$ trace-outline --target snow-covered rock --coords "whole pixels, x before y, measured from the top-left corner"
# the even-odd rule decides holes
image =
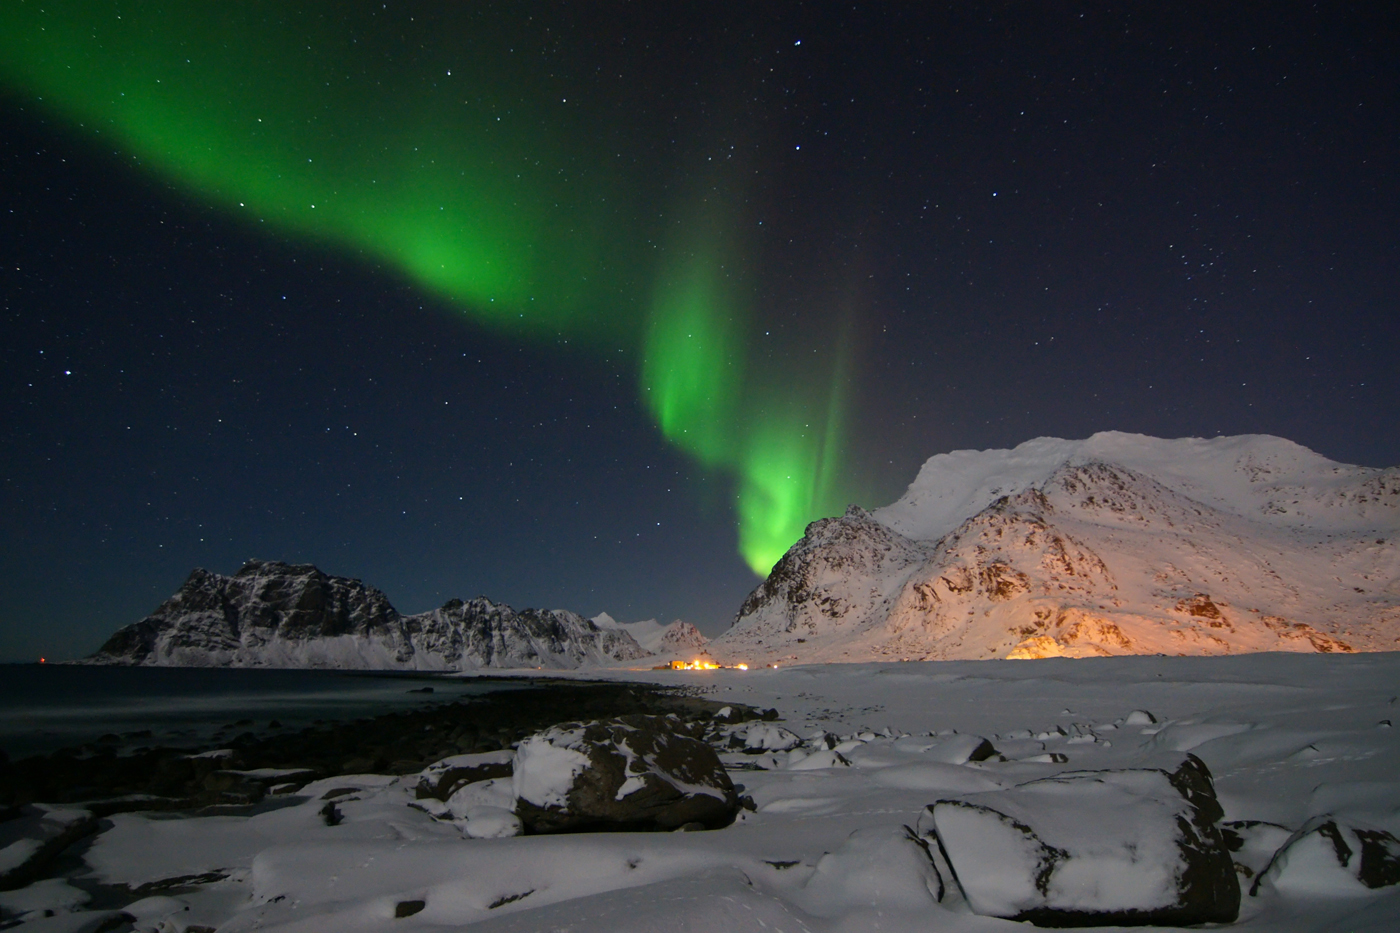
[[[754,722],[744,731],[743,744],[745,748],[757,751],[785,751],[797,747],[802,741],[800,737],[786,729],[767,722]]]
[[[87,809],[38,804],[15,807],[0,824],[0,891],[18,888],[41,877],[44,869],[59,853],[74,841],[96,831],[97,821]]]
[[[856,830],[834,851],[823,855],[805,884],[801,896],[801,905],[817,916],[841,915],[856,908],[878,903],[887,910],[900,910],[915,913],[933,910],[944,895],[944,882],[933,862],[927,843],[904,827],[881,827]]]
[[[91,900],[91,894],[70,884],[64,878],[48,878],[17,889],[0,891],[0,911],[16,919],[31,921],[47,917],[74,912]]]
[[[525,739],[518,747],[514,763],[513,784],[517,813],[532,832],[552,832],[582,829],[676,828],[693,822],[712,829],[730,823],[738,809],[738,793],[711,746],[674,730],[679,721],[668,717],[629,715],[614,720],[561,724]]]
[[[1077,657],[1132,654],[1225,654],[1260,651],[1342,652],[1397,649],[1400,632],[1400,467],[1383,470],[1337,464],[1282,438],[1258,435],[1172,441],[1106,431],[1081,442],[1041,437],[1011,450],[961,451],[931,457],[901,500],[870,513],[853,506],[843,516],[815,521],[742,605],[731,628],[710,644],[711,653],[724,660],[755,662]]]
[[[1205,764],[1189,755],[1174,769],[1134,769],[1068,772],[1001,790],[941,800],[929,807],[920,829],[936,840],[968,905],[978,914],[1051,926],[1230,923],[1239,915],[1240,891],[1233,864],[1217,823],[1222,814]]]
[[[1400,884],[1400,839],[1384,829],[1348,824],[1328,814],[1310,820],[1289,838],[1276,852],[1267,868],[1255,880],[1250,893],[1256,896],[1262,886],[1268,885],[1282,892],[1297,895],[1330,896],[1362,894],[1368,891]]]
[[[441,608],[416,615],[400,616],[383,593],[357,580],[327,575],[313,566],[253,560],[231,577],[196,568],[179,591],[146,618],[117,631],[89,661],[93,663],[169,666],[448,670],[491,668],[531,668],[570,669],[644,658],[647,654],[625,631],[603,630],[575,613],[561,610],[516,610],[483,598],[450,601]]]

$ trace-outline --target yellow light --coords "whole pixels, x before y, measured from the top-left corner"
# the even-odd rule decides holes
[[[748,670],[748,665],[744,663],[740,663],[736,665],[736,669],[743,670]]]

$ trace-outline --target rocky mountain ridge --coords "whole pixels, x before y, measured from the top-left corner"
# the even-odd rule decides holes
[[[902,499],[872,514],[853,506],[844,516],[816,521],[742,606],[732,627],[710,645],[717,658],[755,662],[1179,654],[1223,654],[1254,651],[1396,650],[1400,639],[1400,469],[1380,470],[1336,464],[1284,439],[1263,436],[1169,441],[1107,432],[1079,442],[1041,438],[1009,451],[963,451],[931,458]]]
[[[664,626],[654,619],[628,623],[618,622],[605,612],[590,620],[600,629],[626,632],[645,650],[651,654],[664,658],[692,657],[705,651],[709,641],[693,624],[678,619]]]
[[[118,630],[87,662],[136,665],[409,670],[456,670],[526,668],[570,669],[642,659],[649,656],[626,631],[600,629],[587,619],[566,610],[516,610],[480,597],[466,601],[455,598],[437,610],[402,616],[382,592],[357,580],[327,575],[312,565],[250,560],[232,577],[197,568],[178,591],[146,618]]]

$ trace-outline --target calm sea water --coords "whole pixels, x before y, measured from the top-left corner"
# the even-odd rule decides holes
[[[116,734],[125,746],[206,744],[247,731],[265,733],[273,719],[287,729],[304,727],[314,720],[350,719],[500,690],[518,689],[527,683],[378,672],[103,667],[27,664],[0,664],[0,747],[12,760]],[[408,692],[431,686],[432,694]]]

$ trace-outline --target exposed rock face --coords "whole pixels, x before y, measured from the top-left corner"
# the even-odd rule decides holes
[[[558,610],[515,610],[483,598],[451,601],[438,610],[402,617],[381,592],[357,580],[327,575],[313,566],[253,560],[231,577],[196,568],[181,589],[148,617],[116,632],[90,660],[95,663],[179,666],[286,667],[445,670],[542,667],[560,669],[641,658],[647,655],[625,631],[602,631],[575,613]]]
[[[1054,927],[1112,925],[1184,925],[1233,922],[1239,914],[1240,890],[1233,863],[1217,823],[1222,815],[1206,766],[1190,754],[1174,768],[1068,772],[1013,788],[941,800],[929,808],[920,828],[936,842],[968,904],[976,913]]]
[[[517,748],[513,777],[517,814],[530,832],[625,829],[674,829],[690,824],[715,829],[732,823],[739,806],[738,793],[714,750],[702,740],[677,732],[680,721],[669,717],[634,715],[613,720],[561,724],[527,739]]]
[[[1400,639],[1400,469],[1376,470],[1333,463],[1283,439],[1264,437],[1166,441],[1132,435],[1102,434],[1080,443],[1041,438],[1010,451],[964,451],[932,458],[901,501],[872,514],[853,506],[841,517],[815,521],[742,605],[731,629],[710,644],[714,657],[738,661],[853,661],[895,659],[1076,657],[1133,654],[1222,654],[1252,651],[1395,650]]]

